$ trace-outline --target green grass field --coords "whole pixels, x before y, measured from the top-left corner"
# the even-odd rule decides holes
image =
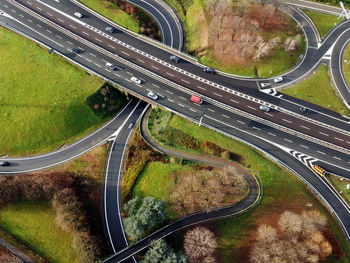
[[[170,198],[169,194],[172,190],[174,186],[173,179],[170,177],[174,171],[181,173],[183,171],[193,170],[193,168],[186,166],[174,163],[167,163],[165,164],[161,162],[148,162],[146,166],[142,172],[138,177],[133,189],[132,194],[133,197],[140,196],[142,197],[147,196],[151,196],[157,199],[162,200],[169,202]],[[170,218],[174,219],[178,215],[173,211],[169,210]]]
[[[248,213],[238,217],[217,222],[214,227],[219,243],[218,255],[221,263],[242,262],[246,259],[247,252],[254,236],[258,225],[276,220],[279,214],[288,209],[298,212],[311,206],[319,210],[327,216],[330,225],[343,247],[348,257],[350,254],[350,247],[343,232],[338,224],[306,187],[295,175],[266,158],[260,153],[254,149],[244,144],[208,129],[197,125],[175,115],[170,120],[168,125],[195,138],[200,141],[209,140],[229,150],[242,156],[247,167],[250,167],[251,172],[258,173],[262,182],[264,195],[259,205]],[[331,258],[324,262],[348,262],[345,260],[335,260]],[[185,147],[179,146],[180,150]]]
[[[338,96],[328,73],[328,67],[325,65],[321,65],[318,70],[314,71],[316,72],[302,82],[290,88],[283,90],[282,93],[313,103],[337,112],[343,115],[350,115],[350,111],[346,107]]]
[[[125,12],[118,7],[117,5],[106,0],[98,0],[100,1],[92,0],[77,0],[80,2],[95,11],[107,18],[123,27],[128,29],[134,32],[139,33],[139,27],[137,23]]]
[[[344,51],[343,56],[342,64],[343,72],[345,78],[348,85],[349,85],[350,81],[350,45],[347,45],[347,46]]]
[[[350,206],[350,189],[346,189],[347,185],[350,185],[350,180],[349,180],[342,178],[342,181],[339,177],[332,175],[328,176],[327,177],[328,181],[334,186],[337,191],[338,192],[342,192],[341,194],[343,197],[347,202]]]
[[[306,10],[304,11],[307,15],[314,23],[319,32],[321,38],[323,38],[331,29],[333,27],[342,20],[337,18],[339,17],[338,16],[326,14],[319,12]]]
[[[102,119],[96,116],[85,102],[87,97],[98,89],[104,82],[95,76],[90,76],[83,70],[71,64],[56,54],[49,55],[47,50],[29,40],[6,29],[0,27],[0,51],[1,55],[0,66],[0,87],[1,91],[0,98],[0,150],[0,154],[20,155],[35,154],[55,150],[63,144],[70,143],[92,131],[107,121],[110,117]]]
[[[0,209],[0,226],[17,239],[35,251],[50,262],[55,263],[79,263],[79,255],[75,254],[72,245],[73,238],[70,232],[65,232],[58,228],[54,221],[55,216],[55,212],[47,202],[38,203],[22,202],[18,202],[6,206]]]

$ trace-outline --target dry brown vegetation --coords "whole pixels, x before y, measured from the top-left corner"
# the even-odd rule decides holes
[[[0,247],[0,262],[3,263],[22,263],[22,261],[15,256],[8,250],[5,248],[1,246]]]
[[[327,219],[316,210],[304,211],[300,214],[298,214],[288,211],[282,213],[277,224],[279,227],[274,227],[264,224],[259,227],[256,234],[256,241],[250,252],[250,261],[254,263],[266,263],[277,262],[282,263],[286,262],[315,263],[325,260],[333,251],[333,243],[338,251],[340,245],[333,241],[333,237],[330,234],[330,230],[326,228]],[[337,254],[338,258],[343,255]]]
[[[187,231],[184,238],[184,247],[185,253],[188,257],[190,263],[215,263],[216,261],[214,254],[215,250],[218,246],[214,233],[209,230],[209,229],[205,227],[199,226]]]
[[[139,128],[136,128],[129,140],[127,149],[126,158],[123,169],[122,188],[122,195],[123,201],[130,197],[131,191],[138,176],[145,166],[148,161],[154,161],[162,159],[162,155],[152,149],[143,139],[140,134]]]
[[[151,38],[158,39],[160,39],[158,33],[158,28],[157,23],[153,20],[151,16],[148,15],[143,11],[137,7],[123,0],[109,0],[109,1],[114,3],[119,6],[120,9],[124,11],[128,14],[135,20],[136,20],[140,27],[140,33],[145,35]]]
[[[231,204],[241,199],[247,192],[247,184],[243,176],[242,172],[233,166],[229,166],[223,169],[214,169],[211,167],[204,168],[199,166],[196,171],[186,172],[180,175],[174,173],[175,186],[174,191],[171,193],[170,198],[172,209],[182,215],[188,214],[200,210],[205,210],[209,211],[216,208]]]
[[[209,23],[207,36],[208,41],[204,37],[207,46],[200,45],[199,49],[191,51],[200,56],[206,49],[215,56],[215,58],[226,64],[244,64],[259,60],[260,58],[269,54],[271,50],[281,43],[280,37],[276,37],[266,40],[263,33],[273,31],[288,31],[290,27],[290,19],[281,12],[278,11],[277,6],[265,4],[266,5],[255,4],[246,0],[238,1],[236,7],[234,7],[231,0],[206,0],[206,10],[208,14],[208,19]],[[297,39],[289,38],[286,51],[294,51],[300,43]]]

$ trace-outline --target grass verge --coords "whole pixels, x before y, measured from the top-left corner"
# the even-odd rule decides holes
[[[348,86],[349,86],[350,80],[350,45],[347,45],[347,46],[344,51],[342,61],[342,68],[344,76]]]
[[[321,38],[323,38],[335,25],[341,21],[341,20],[338,19],[338,16],[323,13],[315,11],[305,10],[304,11],[307,15],[314,23],[319,33]]]
[[[8,205],[0,209],[0,224],[2,228],[29,247],[35,250],[36,252],[49,261],[55,263],[79,263],[79,254],[74,253],[74,249],[72,246],[73,238],[71,233],[60,230],[54,221],[55,217],[55,213],[48,202],[35,203],[25,202],[17,202]]]
[[[350,111],[346,107],[338,96],[335,88],[328,74],[328,67],[322,64],[312,75],[302,82],[290,88],[283,90],[282,93],[319,105],[323,107],[339,113],[343,115],[350,116]]]
[[[349,180],[332,175],[329,175],[327,178],[328,180],[339,193],[341,192],[342,197],[345,199],[348,204],[349,206],[350,204],[350,189],[347,189],[348,184],[350,187],[350,180]]]
[[[56,54],[48,55],[47,50],[25,38],[4,28],[0,28],[0,51],[2,55],[0,62],[0,86],[1,91],[0,98],[0,146],[1,154],[22,155],[36,154],[54,150],[64,144],[68,144],[91,132],[111,118],[110,117],[102,118],[96,116],[86,103],[86,98],[97,90],[104,82],[94,76],[90,76],[83,70],[71,64]]]
[[[289,171],[266,158],[258,151],[242,143],[203,127],[199,127],[193,123],[174,115],[168,122],[168,126],[190,136],[199,141],[209,140],[239,155],[243,158],[246,167],[249,167],[251,171],[258,171],[263,187],[264,195],[259,205],[244,215],[229,219],[216,222],[214,224],[215,233],[219,242],[218,254],[220,263],[239,262],[248,262],[248,256],[251,243],[254,241],[257,227],[261,224],[269,224],[273,221],[276,222],[280,213],[286,210],[291,210],[297,212],[312,207],[317,209],[328,218],[329,225],[342,245],[348,258],[350,254],[350,247],[342,230],[338,223],[299,179]],[[324,262],[347,262],[346,259],[340,260],[330,257]],[[153,134],[156,139],[163,132],[159,129],[158,134]],[[177,147],[183,151],[184,145]],[[177,236],[176,243],[180,243]],[[162,140],[163,145],[166,142]],[[200,152],[200,149],[195,150]]]
[[[78,1],[107,18],[113,21],[121,26],[130,30],[134,32],[139,33],[139,27],[137,22],[132,19],[130,15],[129,15],[118,7],[116,4],[110,1],[104,0],[98,0],[100,1],[92,0],[80,0]]]

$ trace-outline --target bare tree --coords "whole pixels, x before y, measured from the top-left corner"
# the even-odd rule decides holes
[[[184,247],[185,253],[190,259],[195,260],[203,260],[202,262],[211,262],[209,258],[208,261],[204,261],[204,259],[208,257],[212,257],[214,252],[217,247],[217,242],[215,237],[213,233],[208,229],[204,227],[196,227],[186,232],[184,239]]]
[[[291,233],[296,233],[301,232],[302,226],[302,222],[300,216],[296,214],[289,211],[284,211],[280,217],[279,224],[280,229],[283,231]]]

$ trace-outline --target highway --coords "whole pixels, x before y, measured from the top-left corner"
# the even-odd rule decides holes
[[[325,201],[334,210],[347,234],[349,233],[349,212],[337,197],[309,168],[312,163],[316,163],[339,175],[349,178],[349,161],[350,137],[349,120],[320,107],[274,92],[279,87],[302,79],[313,70],[340,36],[349,26],[348,22],[341,22],[320,44],[312,27],[298,11],[286,6],[280,7],[302,24],[308,43],[307,53],[298,67],[284,75],[284,81],[276,86],[271,79],[257,81],[218,74],[208,75],[203,72],[203,67],[194,62],[191,58],[156,44],[152,45],[123,30],[108,35],[103,29],[110,23],[78,7],[64,11],[66,3],[46,0],[38,1],[17,1],[36,12],[25,12],[11,1],[0,0],[0,10],[6,11],[0,17],[0,22],[6,26],[36,40],[55,50],[59,54],[84,67],[92,73],[97,74],[124,88],[134,95],[148,101],[146,95],[149,90],[155,91],[161,99],[153,102],[198,123],[201,118],[203,124],[249,143],[262,150],[300,175]],[[12,165],[7,168],[1,167],[0,173],[16,173],[38,169],[65,161],[49,153],[47,163],[41,160],[44,156],[30,158],[10,159]],[[197,94],[205,100],[202,105],[197,105],[189,101],[190,94]],[[299,113],[299,105],[305,105],[313,111],[307,116]],[[169,62],[169,56],[174,52],[181,58],[181,62],[177,64]],[[112,71],[105,67],[105,62],[113,62],[122,70]],[[130,76],[136,76],[142,80],[142,85],[130,83]],[[272,112],[262,112],[258,107],[263,104],[271,107]],[[78,9],[86,16],[80,20],[72,15]],[[82,54],[75,54],[71,51],[74,46],[82,50]],[[111,134],[99,134],[99,140],[106,140]],[[74,144],[71,148],[79,154],[80,149]],[[168,231],[173,231],[176,227],[172,226]],[[125,256],[119,254],[116,259]],[[46,18],[39,18],[38,14]]]

